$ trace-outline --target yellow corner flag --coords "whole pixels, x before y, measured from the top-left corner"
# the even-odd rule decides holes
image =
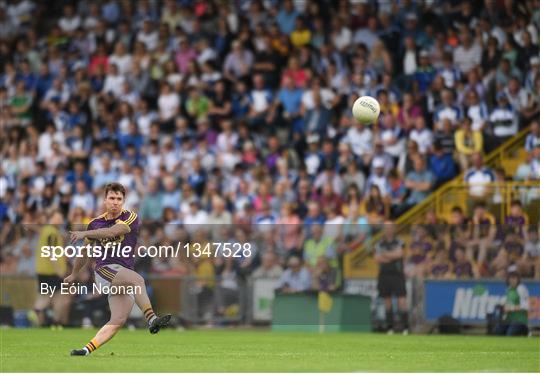
[[[333,301],[332,297],[328,293],[324,291],[320,291],[318,294],[318,308],[320,312],[327,313],[332,309]]]

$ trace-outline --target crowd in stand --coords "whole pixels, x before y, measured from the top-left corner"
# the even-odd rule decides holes
[[[463,172],[472,197],[483,197],[483,184],[508,178],[503,171],[485,168],[482,156],[532,123],[526,143],[527,162],[519,167],[515,180],[540,180],[540,57],[539,52],[540,0],[502,2],[436,1],[223,1],[175,0],[38,2],[29,0],[0,1],[0,126],[2,130],[0,174],[1,272],[27,272],[31,267],[31,239],[19,226],[45,222],[52,211],[61,211],[69,226],[86,223],[101,211],[102,189],[114,180],[128,187],[125,208],[137,211],[142,224],[140,243],[230,241],[253,242],[253,255],[236,259],[202,258],[192,263],[171,258],[139,262],[140,270],[161,274],[196,274],[205,279],[200,286],[212,288],[215,274],[234,277],[255,274],[281,277],[283,290],[340,287],[339,259],[377,231],[377,227],[423,201],[434,189]],[[408,274],[441,277],[503,276],[510,262],[518,263],[527,276],[540,276],[538,226],[529,224],[516,201],[507,223],[520,227],[513,233],[499,231],[483,200],[466,212],[456,208],[450,223],[441,225],[433,213],[415,230],[406,261]],[[382,106],[379,120],[369,126],[354,121],[350,109],[356,97],[375,96]],[[211,224],[212,230],[193,229],[202,224]]]

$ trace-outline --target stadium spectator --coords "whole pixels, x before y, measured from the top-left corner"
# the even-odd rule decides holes
[[[483,136],[481,130],[474,130],[472,126],[471,118],[464,118],[460,129],[455,132],[455,146],[458,153],[458,160],[460,164],[461,170],[468,170],[471,163],[471,159],[473,155],[483,152]]]
[[[464,176],[465,183],[469,184],[469,195],[475,199],[480,199],[486,196],[491,191],[488,185],[496,180],[492,170],[484,165],[483,157],[481,153],[472,153],[472,167],[468,169]]]
[[[453,276],[458,279],[465,279],[472,278],[476,277],[477,271],[475,264],[471,260],[466,257],[465,250],[461,247],[457,247],[455,250],[455,259],[453,263]]]
[[[302,261],[299,257],[293,256],[288,259],[287,264],[287,269],[283,273],[280,279],[278,290],[284,293],[294,293],[306,291],[311,288],[311,278],[309,270],[302,264]]]
[[[530,225],[527,230],[527,237],[526,241],[524,245],[524,252],[522,257],[519,262],[519,267],[522,271],[522,274],[533,277],[536,279],[540,279],[540,238],[539,231],[537,227]]]
[[[252,274],[254,278],[265,278],[278,279],[282,276],[283,272],[282,267],[279,265],[277,256],[274,252],[266,251],[262,256],[261,264]]]
[[[410,193],[406,201],[407,204],[411,206],[419,203],[426,198],[436,181],[434,174],[429,170],[426,167],[424,159],[419,157],[414,160],[414,170],[408,173],[405,178],[405,186],[409,189]]]
[[[324,256],[319,256],[315,267],[313,271],[313,289],[319,291],[325,291],[330,292],[335,291],[339,288],[340,284],[340,278],[339,269],[335,267],[331,266],[331,261]]]
[[[435,142],[433,148],[432,154],[429,159],[429,168],[435,177],[435,182],[433,187],[436,188],[445,182],[450,180],[454,178],[457,174],[457,168],[454,159],[450,153],[444,153],[441,142]]]
[[[504,306],[505,318],[496,328],[496,333],[499,335],[514,336],[527,335],[528,329],[529,291],[521,281],[521,275],[513,268],[511,268],[508,274],[507,281],[508,286],[507,288]]]

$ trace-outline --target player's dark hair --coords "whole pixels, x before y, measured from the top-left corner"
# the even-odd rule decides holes
[[[105,186],[105,197],[107,197],[108,193],[112,191],[113,192],[118,192],[122,193],[123,197],[127,196],[126,195],[126,190],[125,188],[122,184],[114,182],[112,183],[110,183]]]

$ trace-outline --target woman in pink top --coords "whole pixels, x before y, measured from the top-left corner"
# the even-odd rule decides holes
[[[403,97],[403,102],[402,106],[399,111],[398,116],[398,122],[407,135],[411,129],[414,127],[415,119],[422,115],[422,110],[420,106],[415,103],[412,94],[406,93]]]
[[[301,253],[302,233],[302,226],[300,218],[294,212],[292,203],[284,203],[281,209],[280,216],[277,222],[277,231],[279,243],[287,255],[291,255]]]
[[[305,69],[301,67],[297,57],[291,57],[288,62],[288,67],[283,71],[282,78],[281,82],[283,87],[285,77],[289,77],[293,80],[295,87],[300,88],[305,88],[309,80],[310,76],[309,72]]]

